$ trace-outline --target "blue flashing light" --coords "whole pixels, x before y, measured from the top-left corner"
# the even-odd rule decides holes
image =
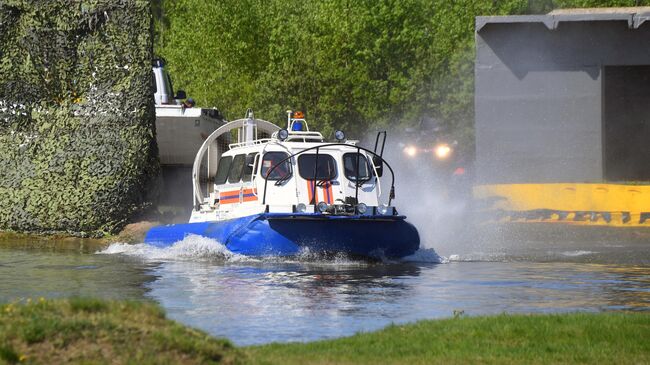
[[[294,121],[292,125],[292,131],[302,131],[303,127],[302,122],[296,121]]]

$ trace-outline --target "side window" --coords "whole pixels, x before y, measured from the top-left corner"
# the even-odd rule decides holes
[[[255,170],[253,169],[257,166],[253,166],[253,165],[255,161],[255,157],[259,154],[257,153],[251,153],[246,156],[245,163],[243,170],[242,178],[243,182],[250,181]]]
[[[298,156],[298,164],[300,176],[307,180],[331,180],[337,177],[337,173],[336,164],[334,159],[331,155],[325,154],[319,154],[317,159],[315,154],[304,154]],[[314,171],[317,167],[318,171]],[[318,159],[318,165],[316,163]]]
[[[233,183],[238,183],[241,179],[243,170],[246,158],[246,155],[242,154],[235,156],[232,163],[228,177],[228,182]]]
[[[270,171],[272,167],[278,164],[289,156],[286,152],[267,152],[264,156],[262,162],[261,173],[263,177],[269,180],[281,180],[288,179],[292,174],[291,163],[289,158],[283,162],[276,168],[272,171]]]
[[[347,179],[351,181],[368,181],[371,177],[371,171],[368,160],[363,154],[353,153],[347,153],[343,155],[344,167],[344,173]],[[357,158],[358,157],[359,170],[357,174]]]
[[[258,155],[260,154],[256,154],[256,158],[254,159],[253,174],[257,174],[260,170],[260,158]]]
[[[224,156],[220,158],[218,165],[217,170],[215,177],[215,184],[224,184],[228,176],[231,164],[233,159],[232,156]]]
[[[164,76],[166,81],[166,85],[169,93],[170,98],[173,98],[175,94],[174,95],[173,86],[171,79],[169,75],[165,70],[164,72]]]

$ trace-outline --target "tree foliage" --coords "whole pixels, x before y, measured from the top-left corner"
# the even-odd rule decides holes
[[[424,116],[436,118],[451,128],[456,136],[470,146],[473,139],[473,92],[474,18],[479,15],[502,15],[546,12],[557,7],[592,6],[634,6],[648,1],[542,0],[496,0],[492,1],[402,0],[159,0],[158,5],[156,52],[167,59],[176,85],[183,88],[202,105],[220,107],[230,119],[241,117],[247,107],[253,107],[259,117],[281,122],[287,109],[307,110],[309,122],[328,134],[339,127],[356,134],[374,129],[415,125]]]

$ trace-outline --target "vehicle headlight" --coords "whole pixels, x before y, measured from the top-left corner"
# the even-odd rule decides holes
[[[406,146],[403,151],[404,151],[405,154],[410,157],[414,157],[417,153],[417,148],[413,146]]]
[[[278,140],[279,138],[282,142],[283,141],[288,138],[289,132],[285,129],[280,129],[282,130],[278,131]]]
[[[382,204],[377,207],[377,212],[381,215],[386,215],[388,212],[388,205],[384,204]]]
[[[304,203],[300,203],[296,205],[296,212],[301,213],[307,212],[306,211],[306,205]]]
[[[451,153],[451,147],[447,144],[440,144],[435,147],[434,152],[437,158],[443,160],[441,159],[446,159]]]
[[[335,139],[340,142],[344,140],[345,139],[345,135],[343,131],[339,130],[338,129],[335,133]]]
[[[319,202],[317,206],[318,209],[321,213],[325,213],[327,211],[328,207],[327,203],[323,202]]]
[[[359,214],[362,214],[366,213],[367,209],[367,205],[364,203],[359,203],[357,206],[357,210]]]

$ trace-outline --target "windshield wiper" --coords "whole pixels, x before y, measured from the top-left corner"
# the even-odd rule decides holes
[[[283,183],[291,178],[291,174],[286,174],[286,175],[279,179],[275,182],[275,186],[279,186]]]
[[[356,187],[363,187],[361,186],[371,180],[371,177],[367,177],[369,178],[361,179],[356,179],[355,181]]]
[[[316,184],[317,186],[322,187],[331,182],[331,180],[318,180]]]

